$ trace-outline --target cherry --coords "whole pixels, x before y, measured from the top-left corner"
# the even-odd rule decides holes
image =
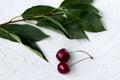
[[[68,52],[67,49],[63,48],[61,49],[57,52],[56,57],[60,62],[57,67],[58,72],[62,74],[65,74],[70,72],[70,66],[74,65],[78,63],[87,59],[91,59],[89,58],[93,59],[93,57],[88,53],[84,51],[80,50],[74,51],[75,52],[82,52],[88,55],[90,57],[84,58],[73,63],[69,65],[67,63],[70,58],[70,53],[74,53],[72,52]]]
[[[65,74],[70,72],[70,70],[69,65],[65,62],[60,62],[57,67],[58,72],[62,74]]]
[[[68,51],[64,48],[61,49],[57,52],[56,57],[58,60],[62,62],[66,62],[70,59],[70,55]]]

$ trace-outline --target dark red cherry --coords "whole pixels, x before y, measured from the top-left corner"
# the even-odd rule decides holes
[[[57,52],[56,57],[59,61],[63,62],[67,62],[70,58],[70,55],[68,51],[64,48],[62,49],[61,49]]]
[[[57,67],[58,72],[62,74],[65,74],[70,72],[70,70],[69,65],[65,62],[60,62]]]

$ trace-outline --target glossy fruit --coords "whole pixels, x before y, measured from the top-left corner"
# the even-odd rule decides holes
[[[69,65],[65,62],[60,62],[58,65],[57,69],[59,73],[64,74],[71,72],[70,71]]]
[[[59,61],[63,62],[67,62],[70,58],[70,55],[68,51],[64,48],[62,49],[61,49],[57,52],[56,57]]]

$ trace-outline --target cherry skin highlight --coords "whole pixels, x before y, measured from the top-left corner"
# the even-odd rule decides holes
[[[64,48],[61,49],[57,52],[56,57],[60,62],[66,62],[70,59],[70,55],[68,51]]]
[[[70,72],[70,70],[69,65],[65,62],[60,62],[57,67],[58,72],[62,74],[66,74]]]

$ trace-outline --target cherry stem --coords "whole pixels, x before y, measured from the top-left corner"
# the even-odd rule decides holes
[[[89,58],[93,59],[93,57],[88,53],[82,50],[79,50],[71,52],[68,53],[78,52],[82,52],[88,55],[89,57]]]
[[[86,57],[88,58],[84,58],[80,60],[76,61],[76,62],[69,65],[70,66],[74,65],[80,62],[88,59],[92,57]]]

